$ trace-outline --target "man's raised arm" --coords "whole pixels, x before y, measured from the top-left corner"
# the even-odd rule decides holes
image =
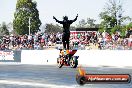
[[[71,21],[74,22],[77,20],[78,16],[78,13],[76,17],[74,20]]]
[[[57,22],[61,24],[63,24],[63,21],[60,21],[58,20],[53,16],[53,19],[57,20],[56,21]]]

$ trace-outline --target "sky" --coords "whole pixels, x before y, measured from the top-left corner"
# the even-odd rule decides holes
[[[89,17],[95,19],[97,24],[98,23],[100,22],[99,15],[99,13],[103,11],[103,9],[108,1],[109,0],[33,0],[37,2],[37,8],[39,11],[39,16],[43,26],[44,24],[49,23],[55,23],[53,16],[55,16],[58,20],[62,20],[62,17],[66,15],[71,19],[71,20],[75,18],[78,13],[78,16],[79,14],[78,19],[73,25],[78,23],[81,19],[85,19]],[[17,0],[0,0],[0,25],[3,22],[10,23],[8,22],[13,22],[15,9],[16,9],[16,4]],[[124,15],[132,17],[132,8],[131,3],[132,5],[132,0],[121,0],[123,3],[123,9],[125,12],[123,13]]]

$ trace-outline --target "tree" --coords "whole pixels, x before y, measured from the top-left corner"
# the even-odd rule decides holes
[[[77,27],[81,27],[90,28],[97,27],[97,25],[95,23],[96,20],[95,20],[91,18],[87,18],[87,20],[84,19],[80,20],[78,25],[77,26]]]
[[[18,34],[28,34],[29,32],[29,19],[30,21],[31,25],[30,23],[31,33],[39,32],[37,31],[41,30],[38,28],[41,26],[41,22],[39,18],[39,12],[36,7],[37,7],[37,4],[34,0],[34,2],[31,0],[17,0],[16,9],[15,13],[14,13],[13,28]]]
[[[87,18],[87,23],[89,28],[92,28],[96,26],[95,21],[97,21],[91,18]]]
[[[9,32],[10,34],[13,30],[13,23],[11,22],[10,21],[7,25]]]
[[[131,27],[132,29],[132,22],[130,23],[127,25],[126,24],[126,28],[128,31]]]
[[[45,30],[46,28],[45,32],[48,33],[53,33],[62,32],[62,27],[57,24],[55,25],[51,23],[50,24],[46,24]]]
[[[124,12],[122,8],[123,7],[121,1],[119,0],[109,0],[108,4],[107,2],[103,12],[100,13],[99,16],[102,20],[102,21],[100,25],[100,31],[106,30],[107,32],[111,32],[110,28],[113,28],[115,30],[122,30],[122,23],[127,20],[130,20],[130,17],[128,16],[124,17],[126,16],[123,16],[123,12]],[[117,28],[119,29],[116,29]]]
[[[9,35],[9,31],[7,26],[5,22],[3,22],[0,28],[0,35]]]
[[[87,21],[86,23],[85,19],[82,19],[78,22],[80,23],[76,26],[79,27],[86,27]]]
[[[76,31],[76,27],[74,26],[70,26],[70,31]]]

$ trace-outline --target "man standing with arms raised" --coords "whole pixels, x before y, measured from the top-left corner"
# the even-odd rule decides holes
[[[77,14],[76,18],[73,20],[68,20],[68,17],[66,16],[63,17],[63,21],[60,21],[58,20],[53,16],[53,19],[57,20],[56,21],[57,22],[63,25],[63,33],[62,37],[63,47],[64,49],[68,49],[69,51],[69,45],[70,31],[70,25],[77,20],[78,14]]]

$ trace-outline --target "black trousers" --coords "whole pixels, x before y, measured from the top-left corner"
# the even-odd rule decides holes
[[[70,33],[63,33],[62,37],[63,47],[65,49],[69,49],[69,43]]]

